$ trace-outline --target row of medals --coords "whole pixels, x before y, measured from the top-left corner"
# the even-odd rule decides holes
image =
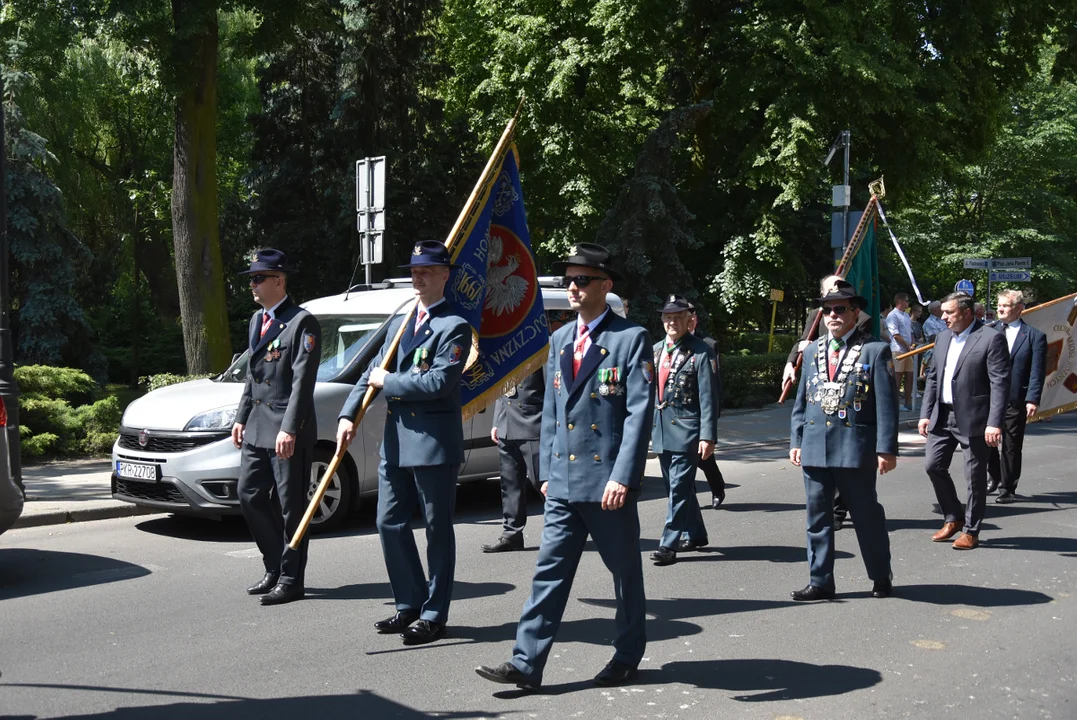
[[[870,387],[859,374],[868,367],[855,361],[860,357],[862,346],[861,342],[850,345],[834,381],[830,381],[827,357],[827,342],[820,342],[817,357],[817,374],[812,380],[814,395],[810,400],[819,404],[827,415],[836,415],[845,420],[849,402],[843,402],[845,383],[850,373],[855,369],[857,374],[856,383],[852,405],[854,410],[860,412],[861,404]]]

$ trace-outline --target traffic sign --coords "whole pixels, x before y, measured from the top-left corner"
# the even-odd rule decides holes
[[[385,156],[365,158],[356,162],[356,209],[360,214],[373,210],[380,211],[384,209],[385,195],[386,160]]]
[[[772,288],[770,291],[770,300],[777,302],[782,302],[784,298],[784,291],[779,289]]]
[[[1015,271],[990,271],[990,282],[1027,282],[1031,280],[1031,273],[1026,270],[1019,270]]]
[[[991,261],[987,259],[966,258],[964,261],[964,269],[988,269]]]
[[[990,269],[1005,269],[1028,268],[1032,268],[1031,257],[1022,257],[1020,258],[999,258],[990,260]]]
[[[963,293],[972,296],[974,296],[975,287],[972,281],[967,279],[961,279],[954,285],[954,292]]]

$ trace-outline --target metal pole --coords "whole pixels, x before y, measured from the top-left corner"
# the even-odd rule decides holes
[[[13,356],[9,317],[11,305],[9,295],[9,253],[7,229],[6,182],[6,137],[4,104],[5,94],[2,71],[0,74],[0,392],[7,414],[7,424],[6,429],[12,477],[25,495],[21,477],[21,460],[19,434],[19,390],[13,376]]]
[[[851,139],[851,131],[843,130],[844,150],[844,172],[843,183],[845,188],[849,188],[850,153]],[[848,203],[849,198],[846,194],[846,203],[843,208],[843,247],[849,243],[849,213],[850,207]]]

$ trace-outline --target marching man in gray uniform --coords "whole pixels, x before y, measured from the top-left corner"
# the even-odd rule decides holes
[[[579,312],[577,321],[556,331],[551,338],[543,410],[539,475],[546,498],[544,527],[530,596],[521,615],[512,659],[496,667],[481,666],[475,671],[487,680],[530,688],[538,687],[569,597],[571,586],[589,536],[613,578],[617,605],[613,659],[593,678],[596,685],[622,685],[632,680],[645,651],[645,602],[637,504],[644,471],[654,405],[654,371],[651,345],[645,329],[615,314],[606,303],[606,296],[618,278],[605,247],[581,243],[574,248],[572,256],[554,266],[564,270],[570,305]]]
[[[802,469],[806,494],[808,556],[811,580],[805,588],[790,593],[795,601],[827,600],[835,597],[833,508],[835,488],[840,492],[853,518],[855,531],[868,576],[873,582],[872,597],[885,598],[892,593],[891,558],[884,511],[876,492],[877,474],[885,474],[896,467],[898,447],[898,400],[891,352],[888,344],[857,328],[858,311],[868,306],[847,281],[840,280],[818,301],[827,332],[804,349],[804,367],[791,417],[790,461]]]
[[[503,518],[503,533],[496,542],[482,547],[483,552],[492,553],[520,550],[524,547],[523,530],[527,520],[527,489],[528,479],[538,490],[538,461],[543,399],[545,392],[545,368],[539,368],[495,401],[491,438],[498,446]]]
[[[260,595],[263,606],[291,602],[304,597],[304,573],[307,555],[307,538],[296,551],[288,545],[304,514],[317,428],[313,397],[320,356],[320,325],[315,317],[294,303],[287,295],[287,274],[291,272],[284,253],[274,249],[257,250],[247,271],[254,300],[264,308],[252,316],[249,328],[249,363],[247,376],[232,431],[232,441],[241,451],[241,466],[237,489],[241,510],[262,556],[265,569],[264,578],[247,589],[248,594]]]
[[[446,246],[438,241],[416,242],[409,264],[400,266],[410,270],[419,305],[407,322],[389,373],[380,366],[403,320],[400,316],[390,322],[384,344],[350,394],[338,417],[337,443],[346,448],[356,433],[353,422],[368,385],[382,390],[388,402],[379,469],[377,525],[397,611],[391,618],[374,623],[379,634],[400,633],[405,645],[428,643],[443,637],[455,578],[455,540],[453,521],[458,470],[464,459],[460,382],[471,344],[471,330],[466,321],[455,313],[443,294],[452,266]],[[426,579],[410,523],[417,510],[425,517],[430,579]]]
[[[715,447],[717,415],[715,385],[716,362],[708,344],[688,332],[691,306],[685,296],[669,295],[660,311],[667,336],[652,347],[658,376],[657,394],[652,433],[652,450],[658,454],[669,501],[668,514],[658,549],[650,556],[655,565],[663,566],[675,563],[677,550],[692,550],[706,545],[708,540],[695,489],[695,478],[698,460],[710,457]]]

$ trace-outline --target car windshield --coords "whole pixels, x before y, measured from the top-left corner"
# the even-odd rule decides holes
[[[323,315],[318,317],[321,328],[322,342],[322,350],[320,363],[317,374],[317,381],[333,381],[348,365],[355,357],[366,341],[385,322],[387,315]],[[249,351],[246,351],[234,361],[230,367],[217,379],[221,382],[245,382],[248,370]]]

